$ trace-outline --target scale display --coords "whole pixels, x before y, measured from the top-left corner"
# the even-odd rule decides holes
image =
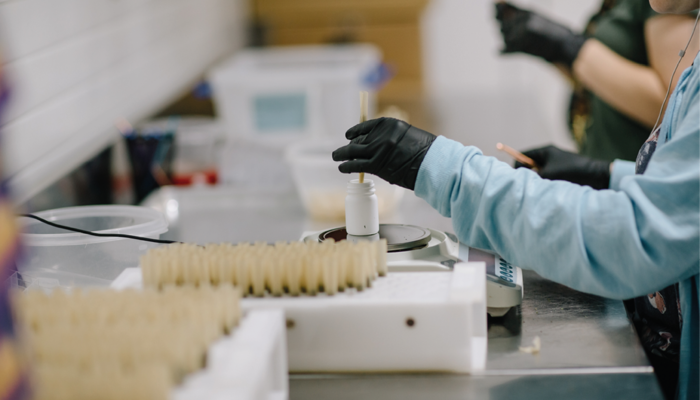
[[[486,265],[486,273],[497,277],[505,281],[516,284],[516,274],[515,267],[500,257],[474,248],[469,248],[468,261],[471,262],[484,262]]]

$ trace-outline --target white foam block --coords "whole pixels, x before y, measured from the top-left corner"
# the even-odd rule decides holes
[[[170,400],[198,400],[202,399],[219,400],[257,400],[288,399],[288,366],[284,311],[279,309],[247,311],[239,324],[232,333],[219,339],[210,346],[207,353],[207,364],[204,369],[187,376],[182,384],[175,388],[170,395]],[[142,276],[139,268],[128,268],[111,284],[112,288],[119,290],[131,288],[138,289],[142,287]]]
[[[372,282],[372,287],[360,292],[350,289],[332,296],[321,294],[315,296],[247,297],[241,301],[241,308],[247,312],[266,309],[283,309],[286,316],[289,370],[293,372],[397,372],[442,371],[467,373],[484,369],[486,355],[486,312],[485,263],[456,263],[453,272],[393,272]],[[133,283],[139,279],[120,277],[114,284]],[[131,274],[140,275],[137,270]]]
[[[221,339],[210,346],[207,356],[207,364],[206,368],[187,377],[183,383],[172,392],[171,400],[227,399],[244,400],[268,400],[273,398],[288,399],[288,377],[284,313],[280,310],[258,310],[247,313],[240,325],[232,334]]]

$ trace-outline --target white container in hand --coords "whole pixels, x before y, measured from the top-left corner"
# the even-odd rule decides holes
[[[375,191],[374,182],[366,178],[362,184],[357,180],[351,180],[347,185],[347,195],[345,201],[346,231],[349,235],[358,236],[368,236],[377,234],[379,232],[378,201]]]

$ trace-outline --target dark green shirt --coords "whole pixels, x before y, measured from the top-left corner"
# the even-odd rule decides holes
[[[580,138],[580,153],[593,158],[611,161],[617,158],[627,160],[635,160],[640,147],[650,134],[650,129],[624,115],[592,93],[587,93],[588,102],[585,121],[585,137]],[[657,15],[651,8],[648,0],[618,0],[611,9],[594,17],[588,28],[589,34],[618,54],[633,62],[648,66],[648,60],[644,32],[644,26],[647,19]]]

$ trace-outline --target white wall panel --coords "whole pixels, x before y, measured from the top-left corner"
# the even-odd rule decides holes
[[[438,121],[450,131],[461,128],[461,136],[454,138],[470,144],[478,144],[486,154],[496,156],[511,163],[508,156],[495,151],[495,142],[500,141],[522,149],[550,143],[569,148],[573,147],[565,122],[570,90],[568,84],[552,66],[534,57],[523,55],[500,55],[502,40],[496,20],[493,0],[432,0],[422,19],[425,77],[427,88],[436,105]],[[600,7],[602,0],[509,0],[517,5],[534,9],[575,29],[582,29],[590,15]],[[464,104],[462,112],[446,112],[459,107]]]
[[[168,35],[177,31],[177,13],[182,9],[187,12],[188,1],[173,1],[160,4],[151,2],[151,7],[144,7],[141,12],[103,25],[91,31],[89,35],[78,35],[59,44],[17,60],[8,62],[4,66],[4,72],[11,77],[13,86],[18,88],[9,109],[3,117],[6,123],[11,121],[49,99],[116,63],[167,38]]]
[[[26,56],[34,52],[57,44],[68,38],[87,33],[92,29],[112,20],[134,13],[149,3],[156,1],[167,2],[167,0],[12,0],[2,3],[0,10],[0,23],[5,44],[3,57],[9,61]]]
[[[91,0],[86,3],[102,3],[103,8],[87,6],[101,23],[90,25],[83,11],[73,10],[84,27],[92,27],[77,34],[58,23],[56,29],[64,39],[42,47],[36,43],[48,43],[47,35],[22,44],[14,54],[25,54],[4,64],[14,93],[3,125],[5,173],[12,175],[11,184],[18,201],[22,201],[84,161],[118,136],[112,124],[122,116],[135,122],[158,110],[196,81],[213,62],[242,45],[244,24],[244,11],[240,0],[165,0],[159,1]],[[9,12],[3,8],[16,3],[43,3],[37,0],[16,0],[0,4],[0,14],[8,18]],[[49,0],[44,3],[86,4],[80,1]],[[24,18],[32,18],[26,14],[19,14]]]

